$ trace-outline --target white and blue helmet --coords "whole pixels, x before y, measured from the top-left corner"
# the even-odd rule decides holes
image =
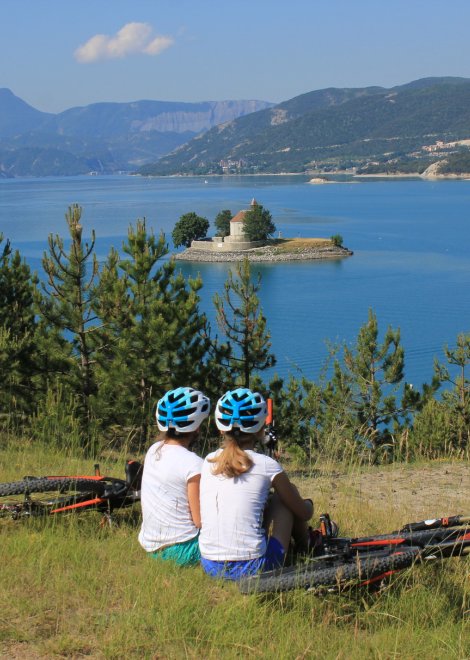
[[[171,428],[183,433],[188,433],[196,430],[208,416],[210,411],[210,400],[201,392],[189,387],[180,387],[169,391],[157,402],[156,415],[157,424],[160,431],[166,431]]]
[[[216,406],[215,417],[217,428],[222,431],[230,431],[233,429],[238,429],[246,433],[256,433],[264,426],[268,412],[266,402],[261,394],[257,392],[253,392],[249,389],[242,387],[226,392],[218,401]]]

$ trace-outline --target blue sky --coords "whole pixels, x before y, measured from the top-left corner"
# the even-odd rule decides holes
[[[237,99],[258,99],[279,102],[310,91],[327,87],[391,86],[424,77],[448,75],[470,77],[470,0],[78,0],[0,0],[0,84],[38,109],[57,113],[70,107],[105,101],[123,102],[143,99],[185,101]]]

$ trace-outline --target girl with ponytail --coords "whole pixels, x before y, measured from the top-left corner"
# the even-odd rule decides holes
[[[255,451],[256,441],[262,441],[267,414],[267,405],[262,395],[245,388],[239,388],[228,392],[220,398],[216,406],[215,419],[218,429],[222,432],[223,442],[221,449],[207,456],[202,466],[200,491],[201,517],[202,526],[199,541],[202,566],[205,572],[215,577],[236,580],[243,576],[282,566],[292,534],[300,548],[307,549],[309,534],[307,522],[313,514],[312,500],[303,500],[277,461]],[[275,493],[269,497],[271,486]]]

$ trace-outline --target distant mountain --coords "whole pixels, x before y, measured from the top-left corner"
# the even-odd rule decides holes
[[[8,89],[2,88],[0,91],[0,139],[13,136],[18,133],[33,130],[38,127],[52,115],[38,111],[17,97]]]
[[[154,165],[148,165],[139,170],[144,174],[200,174],[230,172],[301,172],[317,170],[324,171],[362,166],[389,158],[401,158],[437,141],[448,142],[470,138],[470,79],[446,77],[423,79],[389,89],[374,87],[347,89],[326,89],[311,92],[213,128],[162,158]]]
[[[146,163],[154,161],[202,132],[216,125],[273,105],[267,102],[254,100],[190,103],[151,101],[146,100],[129,103],[98,103],[83,107],[72,108],[58,114],[44,113],[33,108],[17,97],[9,89],[0,89],[0,176],[53,175],[69,175],[86,173],[91,170],[106,173],[122,171],[132,171]]]

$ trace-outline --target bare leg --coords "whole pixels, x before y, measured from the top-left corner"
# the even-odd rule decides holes
[[[295,517],[294,520],[292,532],[292,536],[295,542],[295,546],[297,551],[303,552],[307,552],[309,548],[309,527],[308,522],[303,521]]]
[[[292,537],[295,543],[296,550],[302,552],[307,552],[309,548],[309,523],[298,518],[294,516],[292,532]],[[295,489],[299,492],[295,485],[292,484]]]
[[[310,535],[308,522],[295,517],[293,513],[283,504],[279,496],[274,492],[269,498],[264,517],[263,526],[267,530],[268,536],[274,536],[282,545],[286,553],[293,538],[296,550],[302,553],[308,552],[309,548]]]
[[[292,512],[284,505],[277,494],[273,493],[270,497],[265,511],[264,520],[264,526],[269,536],[274,536],[282,545],[286,553],[289,546],[292,534],[294,519]]]

